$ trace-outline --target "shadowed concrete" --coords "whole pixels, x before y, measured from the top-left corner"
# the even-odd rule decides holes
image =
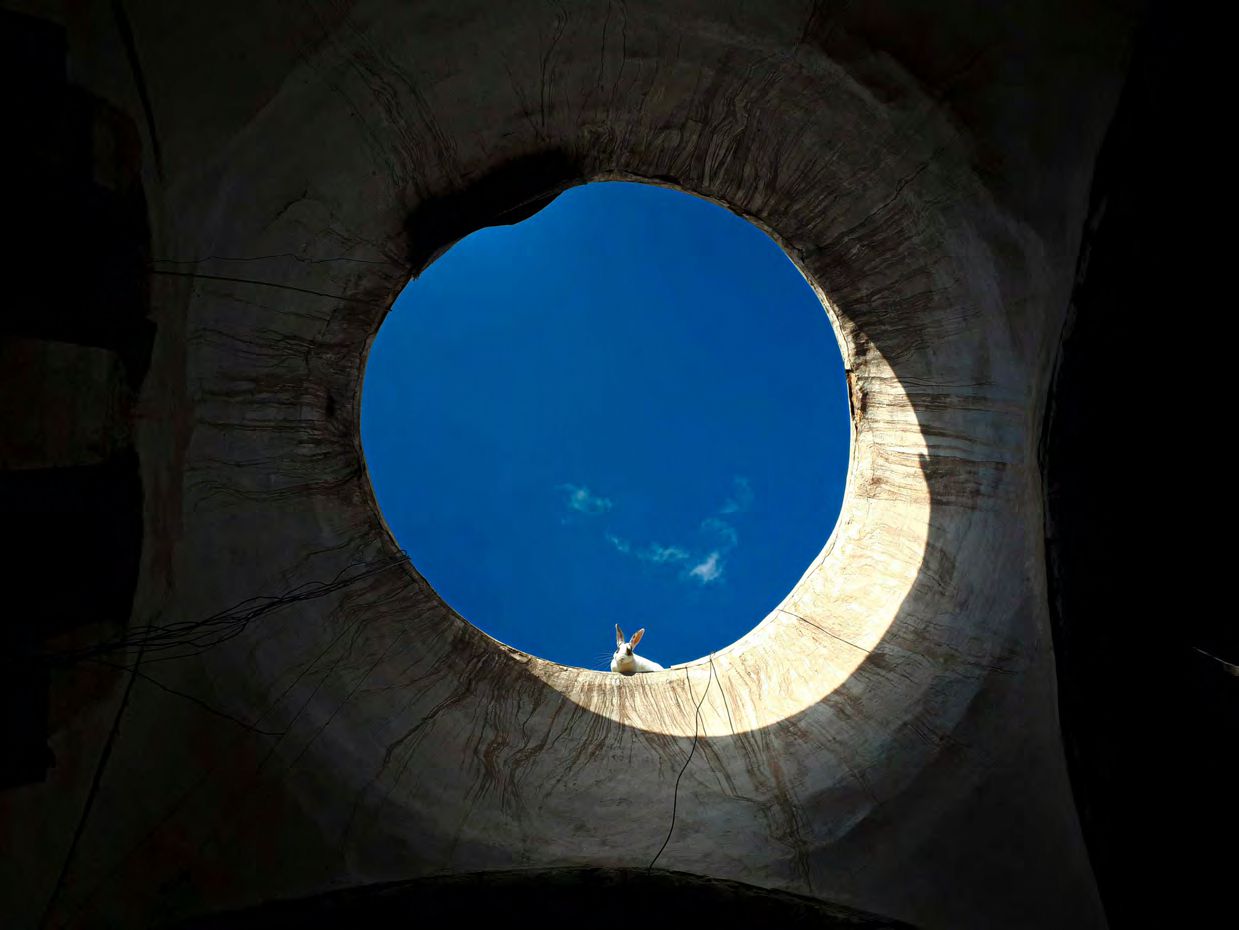
[[[242,911],[206,916],[183,925],[184,930],[229,930],[295,928],[303,930],[349,926],[375,926],[392,921],[403,922],[413,913],[422,921],[463,922],[469,925],[535,921],[554,925],[579,924],[620,930],[635,924],[812,927],[822,930],[908,930],[908,925],[850,909],[825,904],[815,899],[666,870],[568,869],[501,871],[435,877],[352,889],[294,901],[277,902]]]
[[[1097,927],[1105,924],[1064,767],[1049,628],[1037,448],[1051,369],[1071,294],[1094,160],[1119,96],[1134,22],[1122,4],[874,4],[760,3],[156,4],[22,5],[60,26],[73,81],[116,106],[142,140],[139,169],[150,221],[149,315],[157,327],[130,425],[140,466],[144,536],[125,648],[88,663],[76,651],[117,633],[84,628],[52,641],[50,744],[58,760],[44,781],[0,794],[5,836],[31,838],[0,870],[0,898],[19,926],[149,925],[351,886],[520,867],[645,867],[672,830],[658,867],[810,896],[930,927]],[[369,488],[357,430],[365,352],[399,290],[452,242],[482,225],[519,221],[572,184],[615,176],[671,185],[725,204],[772,233],[818,291],[842,346],[854,410],[851,472],[839,526],[787,598],[743,640],[693,664],[631,679],[544,662],[489,639],[446,606],[394,546]],[[796,455],[794,434],[769,454]]]

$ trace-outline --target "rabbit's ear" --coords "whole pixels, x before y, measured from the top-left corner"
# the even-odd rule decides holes
[[[640,629],[633,635],[631,644],[635,648],[641,639],[644,633],[644,628]]]
[[[616,641],[617,647],[625,644],[625,637],[621,629],[617,623],[616,626]]]

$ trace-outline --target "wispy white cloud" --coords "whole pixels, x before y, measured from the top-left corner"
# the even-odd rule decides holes
[[[752,506],[754,499],[754,494],[748,479],[742,476],[734,476],[731,493],[720,509],[720,514],[728,514],[742,512]]]
[[[659,564],[687,561],[691,554],[681,547],[673,545],[667,547],[657,543],[652,543],[643,547],[634,549],[632,542],[626,538],[608,532],[604,536],[619,553],[626,555],[631,555],[643,561]]]
[[[593,515],[604,513],[612,509],[613,505],[611,499],[592,494],[588,487],[569,484],[564,484],[559,487],[568,492],[567,502],[570,509],[581,513]]]
[[[670,565],[686,565],[680,577],[704,585],[716,583],[724,577],[725,557],[739,545],[739,533],[731,521],[722,517],[748,510],[754,502],[754,494],[747,478],[738,475],[733,480],[730,493],[717,512],[701,521],[699,527],[703,544],[695,555],[691,547],[653,543],[639,547],[626,538],[607,532],[605,537],[619,553],[653,564]],[[590,495],[588,489],[569,485],[571,506],[587,513],[600,513],[610,508],[611,501]],[[595,501],[605,505],[600,508]]]
[[[619,552],[626,555],[631,553],[631,544],[628,540],[610,533],[606,533],[606,538]]]
[[[681,547],[675,546],[663,546],[656,543],[652,543],[637,554],[643,560],[656,563],[677,562],[689,559],[689,553]]]
[[[689,570],[688,576],[703,585],[717,581],[723,575],[723,566],[720,552],[716,550],[711,552],[708,556]]]

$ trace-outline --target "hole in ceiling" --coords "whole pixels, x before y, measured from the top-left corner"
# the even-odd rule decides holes
[[[760,229],[713,202],[669,188],[626,182],[598,182],[571,189],[519,225],[481,229],[457,243],[403,290],[374,341],[367,363],[362,404],[362,439],[372,486],[390,531],[437,593],[465,619],[509,646],[566,665],[608,670],[617,623],[627,634],[647,630],[637,653],[668,667],[726,647],[754,627],[790,590],[827,540],[839,514],[847,476],[850,428],[843,361],[823,304],[782,249]]]

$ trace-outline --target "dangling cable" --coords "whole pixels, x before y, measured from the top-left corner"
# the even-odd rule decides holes
[[[647,872],[651,871],[667,846],[674,830],[678,806],[678,793],[680,782],[692,759],[697,745],[699,732],[701,727],[701,710],[711,685],[714,681],[714,668],[711,655],[710,676],[705,690],[700,700],[696,704],[694,720],[694,732],[689,754],[676,779],[673,794],[673,805],[671,823],[666,837],[662,845],[647,867]],[[692,701],[692,688],[687,666],[685,668],[686,684]]]

